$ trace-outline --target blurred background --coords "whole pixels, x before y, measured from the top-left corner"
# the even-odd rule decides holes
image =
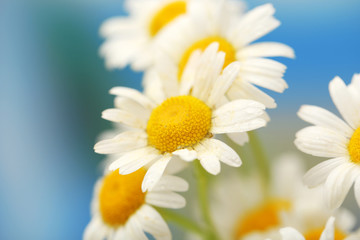
[[[102,22],[109,17],[125,14],[122,0],[0,0],[0,217],[0,240],[33,239],[81,239],[82,233],[90,218],[89,207],[94,183],[99,175],[98,164],[103,157],[92,152],[98,133],[111,128],[111,124],[101,118],[101,111],[112,106],[113,97],[107,93],[110,88],[117,85],[130,86],[140,89],[141,74],[135,74],[128,69],[111,71],[105,69],[103,60],[98,56],[98,49],[103,40],[99,37],[98,30]],[[280,27],[260,40],[277,41],[285,43],[293,47],[296,53],[296,60],[279,59],[289,67],[285,76],[290,88],[282,94],[271,93],[278,103],[278,109],[268,111],[272,119],[268,127],[259,131],[269,156],[276,156],[285,151],[297,151],[293,145],[294,133],[306,125],[295,115],[301,104],[312,104],[322,106],[335,111],[328,93],[328,83],[337,74],[349,83],[353,74],[360,71],[360,0],[276,0],[272,1],[254,0],[246,2],[249,9],[264,3],[272,2],[277,10],[276,17],[283,23]],[[360,215],[360,210],[354,205],[352,191],[346,202],[355,214]],[[316,159],[308,164],[312,167],[320,159]]]

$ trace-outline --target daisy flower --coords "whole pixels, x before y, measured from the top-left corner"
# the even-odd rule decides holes
[[[168,208],[181,208],[185,206],[185,199],[172,191],[187,191],[188,185],[186,181],[181,178],[170,175],[164,175],[152,191],[141,192],[141,184],[146,172],[142,167],[138,170],[128,175],[121,175],[116,171],[109,173],[97,182],[95,186],[93,198],[91,206],[92,218],[84,232],[83,240],[94,240],[131,239],[135,240],[140,239],[147,239],[145,232],[152,235],[156,239],[171,239],[171,234],[167,225],[158,212],[152,206]]]
[[[315,229],[306,233],[302,234],[294,228],[290,227],[282,228],[280,231],[281,237],[282,235],[282,240],[356,240],[360,239],[360,235],[358,234],[353,234],[348,236],[336,228],[334,224],[335,223],[335,219],[334,217],[330,217],[327,222],[324,228]]]
[[[102,115],[104,119],[116,122],[122,122],[137,129],[124,132],[113,138],[99,142],[95,146],[96,153],[111,154],[120,153],[124,155],[110,165],[110,169],[119,169],[120,174],[128,174],[147,164],[151,165],[145,176],[142,188],[145,191],[152,188],[158,180],[171,159],[175,157],[188,161],[199,159],[202,166],[211,174],[218,174],[220,170],[220,161],[236,168],[241,165],[241,160],[234,150],[221,141],[214,139],[214,135],[219,134],[250,131],[265,126],[267,121],[262,118],[265,107],[260,103],[250,100],[238,100],[229,102],[224,99],[224,94],[235,78],[239,70],[239,63],[235,62],[229,65],[222,72],[222,67],[224,60],[224,53],[217,51],[218,45],[214,43],[202,53],[198,51],[194,53],[189,62],[178,87],[168,88],[172,91],[163,91],[163,84],[176,86],[177,80],[165,78],[155,80],[151,86],[154,93],[151,98],[133,89],[122,87],[116,87],[110,90],[110,93],[129,99],[128,104],[121,109],[109,109],[104,111]]]
[[[217,7],[219,0],[125,0],[125,8],[130,16],[122,17],[113,17],[104,22],[100,28],[100,33],[106,40],[100,49],[100,55],[104,57],[106,66],[110,69],[117,68],[122,68],[129,64],[135,70],[143,70],[152,64],[153,58],[156,53],[157,46],[156,42],[159,35],[180,18],[186,14],[191,7],[192,2],[196,1],[204,7],[208,9]],[[238,1],[231,1],[226,4],[227,8],[236,9],[238,13],[242,8],[242,3]]]
[[[340,206],[344,200],[352,185],[355,183],[354,190],[357,203],[360,207],[360,121],[360,74],[353,76],[351,84],[347,87],[341,78],[336,77],[330,82],[329,87],[330,95],[336,107],[345,121],[325,109],[315,106],[305,105],[301,107],[298,113],[300,118],[314,125],[303,129],[297,132],[295,143],[298,149],[306,153],[316,156],[330,158],[309,170],[304,177],[304,183],[310,187],[315,187],[323,183],[324,189],[325,200],[329,208],[336,208]]]
[[[227,97],[232,100],[237,99],[252,99],[262,103],[268,108],[275,108],[276,104],[273,98],[254,86],[255,85],[278,92],[282,92],[288,87],[283,78],[286,66],[274,60],[263,58],[266,57],[274,57],[279,56],[293,58],[294,54],[293,50],[286,45],[275,42],[263,42],[250,44],[254,41],[270,32],[279,26],[280,22],[273,17],[275,10],[271,4],[266,4],[258,7],[244,14],[229,11],[224,5],[219,4],[219,7],[211,11],[199,4],[194,3],[188,15],[175,23],[163,35],[159,36],[158,42],[164,55],[168,57],[168,65],[172,65],[172,69],[178,77],[180,79],[184,72],[184,68],[190,57],[193,52],[199,49],[203,50],[213,42],[219,42],[219,50],[226,53],[224,68],[233,61],[240,61],[240,70],[236,76],[236,80],[232,84],[227,93]]]
[[[302,177],[305,171],[302,159],[293,154],[286,154],[277,159],[272,166],[271,171],[272,175],[271,183],[268,194],[265,194],[260,177],[255,173],[249,175],[229,174],[225,175],[217,181],[211,191],[210,205],[211,209],[211,215],[221,239],[226,240],[240,239],[243,240],[262,240],[269,238],[276,240],[280,239],[279,229],[286,226],[292,226],[305,231],[309,231],[323,227],[323,223],[333,214],[340,220],[338,228],[341,232],[347,233],[353,228],[356,222],[355,218],[350,212],[345,209],[339,209],[335,212],[331,211],[323,206],[320,189],[309,189],[302,184]],[[187,239],[196,240],[195,236]],[[229,193],[233,194],[229,198]]]

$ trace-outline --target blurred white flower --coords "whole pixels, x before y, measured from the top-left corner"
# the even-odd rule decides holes
[[[229,65],[222,71],[224,59],[224,53],[217,51],[219,44],[213,43],[202,54],[198,51],[193,54],[186,68],[182,79],[178,85],[177,79],[163,79],[163,81],[154,81],[151,85],[154,94],[147,96],[133,89],[118,87],[113,88],[110,92],[116,95],[127,99],[127,104],[123,104],[120,109],[108,109],[103,112],[103,118],[116,122],[121,122],[136,128],[136,130],[124,132],[113,138],[99,142],[95,146],[95,152],[106,154],[124,154],[110,165],[111,170],[119,169],[120,174],[128,174],[147,164],[151,164],[144,179],[142,187],[144,191],[152,188],[160,178],[169,162],[175,156],[187,161],[199,159],[202,166],[211,174],[218,174],[220,170],[220,161],[238,168],[241,164],[241,160],[235,151],[223,142],[212,138],[216,134],[250,131],[265,126],[266,122],[263,118],[265,107],[260,103],[250,100],[239,100],[228,102],[224,99],[224,95],[228,88],[234,80],[239,70],[239,63],[235,62]],[[164,84],[175,87],[166,89],[170,91],[162,91]]]
[[[360,239],[360,235],[356,233],[348,236],[340,230],[336,228],[335,223],[335,217],[330,217],[326,223],[325,227],[320,228],[311,230],[302,234],[297,230],[296,229],[291,227],[287,227],[280,229],[280,233],[282,237],[282,240],[358,240]],[[266,239],[269,240],[271,239]]]
[[[293,154],[285,154],[272,163],[271,173],[272,179],[267,194],[262,186],[262,182],[258,175],[254,174],[246,175],[234,174],[224,176],[220,175],[220,179],[216,182],[210,199],[212,219],[222,240],[242,239],[240,240],[263,240],[267,238],[274,240],[280,240],[279,229],[286,226],[292,226],[305,231],[321,228],[328,218],[334,214],[340,219],[338,227],[342,232],[347,233],[354,227],[356,220],[354,216],[348,211],[344,209],[340,209],[335,212],[331,211],[323,205],[321,194],[321,189],[309,189],[304,186],[302,182],[302,177],[304,173],[304,167],[300,158]]]
[[[237,75],[235,80],[227,92],[227,97],[232,100],[237,99],[251,99],[262,103],[268,108],[275,108],[276,104],[273,98],[254,86],[255,85],[278,92],[282,92],[288,87],[286,82],[282,79],[286,66],[274,60],[263,58],[280,56],[294,58],[294,51],[286,45],[275,42],[264,42],[250,44],[254,41],[270,32],[279,26],[280,22],[273,16],[275,10],[271,4],[266,4],[258,7],[244,14],[239,13],[239,11],[231,11],[227,5],[227,1],[218,1],[218,8],[207,8],[198,2],[194,2],[189,10],[188,14],[168,28],[167,31],[158,38],[158,42],[163,52],[161,55],[164,71],[170,72],[180,79],[184,71],[183,71],[193,51],[198,50],[203,50],[209,45],[214,42],[219,42],[219,51],[223,51],[225,54],[224,68],[233,61],[240,61],[240,70]]]
[[[152,65],[154,57],[157,53],[159,46],[157,42],[158,37],[162,35],[165,30],[182,17],[187,14],[193,2],[200,4],[205,8],[216,8],[220,1],[216,0],[125,0],[125,7],[129,14],[129,16],[111,18],[104,22],[100,29],[100,33],[106,40],[100,49],[100,53],[105,59],[106,66],[110,69],[117,68],[122,68],[129,64],[135,71],[143,70]],[[226,5],[234,11],[234,9],[241,9],[242,4],[238,1],[229,1]]]
[[[127,239],[138,240],[147,239],[145,232],[150,234],[156,239],[171,239],[171,233],[166,223],[155,209],[151,205],[159,207],[170,208],[181,208],[185,206],[185,199],[173,191],[183,192],[188,190],[188,185],[186,181],[181,178],[170,175],[164,175],[152,191],[144,192],[141,191],[141,184],[145,174],[146,170],[142,168],[135,172],[127,175],[119,175],[117,171],[111,172],[97,182],[95,186],[93,198],[91,206],[92,219],[84,231],[83,240],[104,240]]]
[[[314,167],[307,172],[304,178],[306,186],[314,187],[324,183],[324,194],[327,205],[331,208],[336,208],[341,205],[354,182],[355,182],[354,190],[357,203],[360,207],[360,100],[360,74],[355,74],[350,85],[347,87],[340,77],[335,77],[329,84],[330,95],[336,107],[345,121],[328,111],[322,108],[315,106],[305,105],[300,108],[298,114],[300,118],[314,125],[303,129],[297,132],[295,143],[299,150],[315,156],[330,158]]]

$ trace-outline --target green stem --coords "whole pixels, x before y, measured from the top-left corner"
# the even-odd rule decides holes
[[[206,232],[203,236],[205,240],[215,240],[219,239],[216,232],[210,213],[210,210],[208,200],[208,188],[209,190],[207,172],[205,171],[201,165],[199,160],[195,160],[194,163],[195,168],[197,177],[197,183],[198,199],[199,207],[200,207],[203,219],[206,225]]]
[[[264,189],[266,194],[268,194],[270,181],[271,180],[270,163],[265,154],[259,138],[256,133],[256,132],[252,131],[248,132],[250,140],[250,146],[252,150],[255,161],[261,174],[260,174],[262,178],[263,184]]]
[[[170,210],[161,208],[156,208],[157,210],[162,216],[166,221],[172,222],[180,226],[185,229],[190,231],[194,233],[202,236],[203,234],[203,230],[197,223],[186,217],[180,214]]]

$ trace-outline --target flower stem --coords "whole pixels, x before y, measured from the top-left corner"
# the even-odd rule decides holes
[[[204,231],[203,230],[197,223],[190,219],[174,211],[173,211],[166,209],[160,208],[156,208],[157,210],[162,216],[166,221],[172,222],[179,226],[180,226],[183,228],[201,236],[202,236]]]
[[[208,179],[210,177],[206,175],[209,174],[205,171],[201,165],[199,160],[195,160],[194,163],[196,173],[197,177],[197,181],[198,201],[199,205],[202,215],[204,221],[206,225],[206,231],[204,235],[203,233],[204,240],[215,240],[219,239],[216,232],[210,213],[209,205],[208,200],[208,194],[209,184]]]
[[[252,150],[254,158],[260,172],[261,178],[262,176],[263,186],[266,194],[268,194],[269,189],[269,185],[271,180],[270,163],[265,154],[259,138],[256,133],[256,132],[252,131],[248,132],[250,140],[250,146]]]

